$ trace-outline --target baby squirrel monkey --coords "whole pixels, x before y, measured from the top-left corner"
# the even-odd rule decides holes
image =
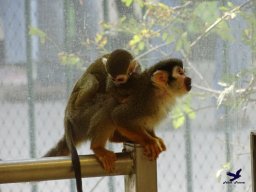
[[[75,146],[79,144],[83,141],[90,140],[88,132],[91,120],[94,114],[105,104],[104,100],[108,97],[106,93],[107,92],[113,93],[115,86],[119,86],[125,83],[133,73],[136,73],[140,71],[140,67],[133,57],[128,51],[122,49],[118,49],[108,54],[104,55],[103,57],[99,58],[87,68],[87,69],[77,82],[74,87],[68,101],[65,111],[64,123],[65,127],[65,134],[55,147],[48,151],[44,156],[46,157],[67,155],[71,153],[72,163],[75,174],[77,186],[77,191],[82,192],[82,188],[81,171],[79,157]],[[124,97],[119,95],[120,99]]]

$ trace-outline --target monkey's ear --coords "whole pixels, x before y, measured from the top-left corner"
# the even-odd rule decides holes
[[[165,85],[168,81],[168,73],[166,71],[162,70],[159,70],[155,71],[151,77],[151,81],[158,85],[162,85],[160,84]]]
[[[102,60],[102,62],[105,66],[107,62],[107,58],[103,57]]]

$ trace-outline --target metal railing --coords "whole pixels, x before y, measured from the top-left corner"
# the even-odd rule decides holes
[[[128,143],[124,145],[125,152],[121,153],[117,153],[117,160],[115,164],[115,171],[111,173],[108,173],[103,169],[94,155],[80,155],[81,169],[82,177],[93,177],[106,176],[125,175],[125,192],[142,192],[146,191],[151,192],[157,192],[157,170],[156,161],[150,161],[144,156],[143,152],[143,148],[138,145]],[[70,157],[51,157],[45,158],[26,160],[20,161],[4,161],[0,162],[0,184],[5,183],[14,183],[20,182],[41,181],[50,180],[67,179],[74,178],[74,173],[72,169],[71,161]]]

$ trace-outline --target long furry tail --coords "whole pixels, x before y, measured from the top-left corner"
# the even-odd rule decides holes
[[[80,161],[75,145],[74,140],[73,136],[74,137],[73,133],[72,128],[73,127],[71,122],[69,121],[67,121],[66,130],[66,137],[67,145],[69,149],[70,153],[71,151],[71,156],[73,168],[75,174],[76,182],[77,191],[79,192],[83,192],[82,185],[81,172],[81,168]]]
[[[71,152],[71,157],[73,169],[75,174],[77,190],[79,192],[83,192],[82,188],[81,169],[80,160],[75,146],[73,130],[73,126],[69,119],[66,121],[65,122],[65,134],[62,138],[56,145],[56,146],[48,151],[44,156],[45,157],[64,156],[66,156],[70,154]]]
[[[69,155],[70,151],[69,153],[69,148],[68,148],[65,136],[63,136],[63,138],[57,143],[55,147],[49,150],[44,156],[45,157],[63,156],[65,156]]]

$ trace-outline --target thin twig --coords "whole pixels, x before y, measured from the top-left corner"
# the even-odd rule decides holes
[[[190,45],[190,47],[192,47],[208,33],[215,27],[224,19],[228,18],[229,16],[228,14],[224,14],[221,18],[217,19],[210,27],[206,29],[204,33],[198,36],[195,41],[193,41]],[[169,43],[164,43],[162,44],[161,44],[157,46],[152,48],[147,51],[136,57],[136,59],[138,59],[145,56],[150,53],[156,50],[157,49],[164,47],[169,45]],[[251,2],[250,0],[237,7],[230,11],[236,12],[235,11],[239,10]]]
[[[191,68],[198,76],[203,82],[205,82],[207,87],[210,88],[209,84],[208,83],[204,78],[203,75],[199,72],[200,71],[195,68],[197,67],[194,67],[187,56],[183,50],[181,50],[181,53],[185,59],[187,64],[191,67]]]
[[[166,46],[170,44],[168,43],[164,43],[162,44],[161,44],[152,48],[145,52],[136,57],[135,59],[139,59],[145,56],[154,51],[158,49]]]
[[[205,30],[203,34],[199,35],[191,44],[190,47],[192,48],[194,46],[204,37],[213,29],[222,21],[225,19],[226,19],[231,16],[229,15],[231,14],[227,14],[227,13],[225,14],[214,22],[214,23]],[[242,8],[251,2],[251,0],[248,1],[244,3],[239,6],[236,7],[230,11],[230,13],[234,13]]]
[[[222,91],[215,90],[210,88],[203,87],[199,85],[195,84],[192,84],[192,86],[196,88],[204,91],[207,92],[214,94],[219,95]]]
[[[183,5],[172,7],[172,9],[176,11],[182,9],[183,9],[191,5],[192,3],[192,1],[188,1]]]
[[[204,110],[212,108],[216,108],[216,106],[214,105],[208,105],[210,106],[205,106],[200,108],[194,109],[193,109],[189,112],[185,114],[189,114],[188,115],[190,114]],[[171,120],[173,120],[183,117],[183,114],[179,115],[171,116]]]

